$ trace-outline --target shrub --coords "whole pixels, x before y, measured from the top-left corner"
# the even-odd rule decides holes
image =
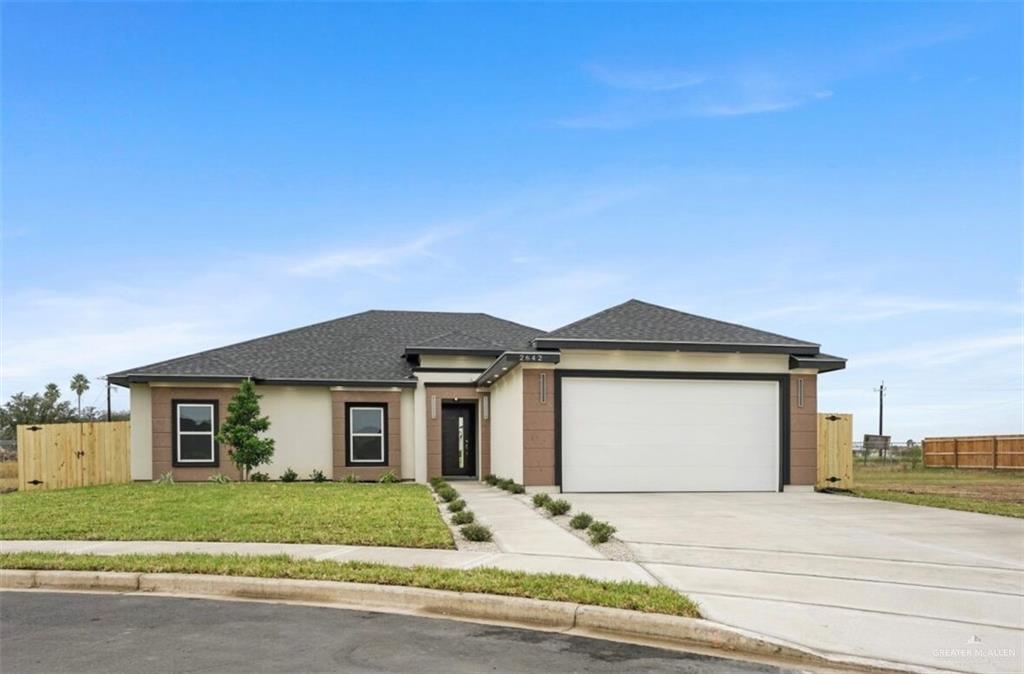
[[[445,480],[439,476],[435,476],[437,477],[430,478],[429,482],[434,489],[436,489],[446,484]]]
[[[503,490],[509,491],[515,483],[512,479],[502,479],[497,482],[497,486]]]
[[[551,500],[544,506],[552,516],[558,516],[563,515],[569,512],[571,508],[571,504],[562,498],[557,500]]]
[[[175,484],[174,476],[172,472],[168,471],[160,475],[160,477],[154,482],[157,484],[167,485],[171,485]]]
[[[216,435],[217,441],[230,446],[229,455],[232,461],[241,472],[243,480],[247,478],[254,467],[271,462],[274,452],[274,439],[264,436],[271,424],[267,416],[261,416],[259,400],[262,396],[256,393],[256,386],[250,378],[242,381],[239,391],[229,403],[227,416]]]
[[[391,484],[400,482],[400,478],[397,477],[394,472],[389,470],[383,474],[378,478],[378,482],[382,484]]]
[[[479,542],[486,542],[492,540],[492,534],[491,529],[478,523],[473,523],[462,526],[460,530],[464,538],[470,541]]]
[[[231,482],[231,478],[222,474],[218,473],[208,477],[208,481],[213,483],[220,484],[227,484]]]
[[[324,472],[318,469],[314,469],[310,475],[310,479],[314,482],[319,483],[326,482],[328,479],[324,473]]]
[[[447,508],[450,512],[454,513],[463,510],[466,506],[466,502],[462,499],[457,499],[448,503]]]
[[[532,500],[534,507],[540,508],[544,507],[552,500],[549,494],[542,492],[533,495]]]
[[[517,494],[521,494],[525,493],[526,489],[524,485],[513,482],[509,489],[510,493]]]
[[[468,510],[460,510],[452,515],[451,520],[453,524],[460,525],[470,524],[474,521],[475,517],[472,511]]]
[[[499,478],[493,474],[488,474],[484,477],[484,481],[488,484],[492,486],[496,486],[499,481]]]
[[[445,486],[435,491],[441,499],[446,502],[450,502],[455,500],[458,495],[456,491],[449,486]]]
[[[297,480],[298,476],[297,472],[289,467],[281,474],[280,480],[283,482],[293,482]]]
[[[597,521],[592,523],[588,529],[588,532],[591,542],[595,544],[607,542],[616,531],[616,528],[606,522]]]
[[[343,483],[352,484],[356,484],[360,482],[360,480],[358,476],[354,474],[347,474],[342,480]]]
[[[265,472],[253,472],[250,476],[250,481],[255,482],[266,482],[270,481],[270,476]]]
[[[588,529],[594,521],[592,516],[586,513],[578,513],[572,517],[569,523],[571,528],[579,530]]]

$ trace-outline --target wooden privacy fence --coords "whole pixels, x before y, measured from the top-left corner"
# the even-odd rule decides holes
[[[126,421],[112,422],[92,422],[34,425],[18,425],[17,430],[19,491],[59,489],[130,481],[129,433],[130,423]]]
[[[1024,470],[1024,435],[996,435],[994,436],[972,436],[925,438],[923,442],[923,463],[925,467],[945,467],[991,469],[995,468]]]
[[[817,469],[816,488],[852,489],[853,485],[853,455],[852,451],[853,439],[852,414],[818,413],[817,418],[817,452],[816,465]]]

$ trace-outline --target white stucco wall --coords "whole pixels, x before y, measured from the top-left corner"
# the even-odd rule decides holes
[[[614,350],[567,350],[562,351],[558,369],[590,369],[717,372],[766,373],[789,373],[789,362],[787,354],[752,354]]]
[[[432,355],[422,355],[420,358],[420,367],[440,367],[479,368],[482,370],[488,367],[494,362],[495,358],[488,356],[454,356]]]
[[[521,368],[515,368],[492,385],[490,400],[491,444],[491,472],[499,477],[512,479],[520,483],[523,479],[523,377]]]
[[[415,389],[403,389],[401,395],[401,479],[415,479],[417,459],[415,453],[416,444],[415,429]]]
[[[267,434],[275,440],[275,450],[272,462],[256,470],[268,473],[272,479],[276,479],[289,467],[296,471],[301,478],[306,478],[316,468],[330,475],[332,471],[332,427],[330,390],[326,387],[257,386],[257,391],[262,397],[260,404],[262,413],[270,418],[271,426]]]
[[[152,414],[151,391],[148,384],[131,384],[130,389],[130,471],[132,480],[154,480],[152,473]]]

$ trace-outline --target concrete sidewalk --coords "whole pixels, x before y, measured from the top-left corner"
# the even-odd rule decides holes
[[[537,555],[602,560],[607,559],[589,544],[573,535],[521,500],[503,491],[478,482],[458,482],[455,487],[479,521],[491,527],[494,533],[494,541],[502,552],[524,555]]]
[[[585,576],[601,580],[630,581],[658,584],[657,580],[638,564],[597,558],[500,552],[496,553],[450,550],[333,545],[213,542],[139,541],[79,541],[45,540],[13,541],[0,541],[0,553],[31,552],[55,552],[73,554],[97,554],[101,555],[203,553],[207,554],[286,555],[298,559],[371,562],[409,567],[419,565],[458,569],[468,569],[482,566],[536,573],[562,573]]]

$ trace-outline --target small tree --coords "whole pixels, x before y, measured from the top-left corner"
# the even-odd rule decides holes
[[[270,422],[268,417],[260,415],[259,399],[263,397],[256,393],[255,385],[249,378],[242,382],[239,392],[233,398],[228,407],[228,414],[217,435],[217,441],[232,446],[229,454],[233,462],[242,473],[243,479],[248,481],[252,468],[270,462],[274,451],[274,440],[260,435],[269,429]]]
[[[72,378],[69,387],[77,396],[78,419],[81,421],[81,415],[82,411],[81,400],[82,396],[90,387],[90,383],[87,377],[81,373],[77,373]]]

